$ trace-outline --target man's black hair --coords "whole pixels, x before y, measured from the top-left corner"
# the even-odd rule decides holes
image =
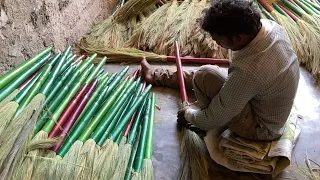
[[[244,0],[213,0],[211,4],[210,8],[203,11],[203,16],[199,19],[202,29],[210,33],[211,34],[215,34],[230,37],[235,36],[241,34],[249,34],[247,35],[258,33],[261,26],[260,20],[261,18],[259,10],[254,6],[252,1]]]

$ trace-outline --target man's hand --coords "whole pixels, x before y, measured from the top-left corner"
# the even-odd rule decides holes
[[[186,110],[190,107],[185,107],[183,108],[178,111],[177,118],[177,123],[180,125],[184,126],[189,123],[185,118],[185,115],[184,117]]]

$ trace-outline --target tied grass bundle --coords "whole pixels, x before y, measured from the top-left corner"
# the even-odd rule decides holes
[[[22,112],[22,113],[15,118],[10,123],[7,128],[0,137],[1,153],[0,152],[1,172],[1,179],[10,179],[12,173],[16,168],[15,164],[19,162],[22,158],[29,135],[37,119],[45,99],[42,94],[36,95]]]

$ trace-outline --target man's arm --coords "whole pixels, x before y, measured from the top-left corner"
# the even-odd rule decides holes
[[[229,70],[229,74],[227,79],[220,91],[212,100],[208,107],[202,110],[198,110],[190,109],[186,110],[185,116],[186,120],[190,122],[201,129],[205,130],[209,130],[221,127],[225,125],[234,117],[240,113],[248,102],[257,94],[259,90],[260,84],[252,74],[243,70],[233,67]]]

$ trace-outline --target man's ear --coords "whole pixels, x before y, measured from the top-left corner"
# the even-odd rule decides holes
[[[245,40],[245,39],[244,35],[240,35],[242,34],[234,36],[233,37],[233,42],[237,43],[238,44],[242,44]]]

